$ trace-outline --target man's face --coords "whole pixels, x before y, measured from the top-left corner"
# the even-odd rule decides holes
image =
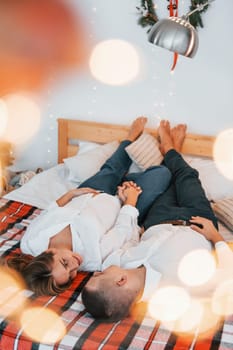
[[[70,250],[66,249],[60,249],[52,248],[47,250],[48,252],[52,252],[53,254],[52,276],[53,276],[55,281],[58,285],[62,285],[75,278],[77,274],[77,272],[83,260],[81,256],[79,254],[75,253]]]
[[[86,287],[87,287],[94,290],[98,289],[99,286],[105,284],[113,284],[117,281],[124,271],[123,269],[117,266],[113,265],[109,267],[102,271],[100,271],[94,272],[93,276],[90,278],[86,285]]]

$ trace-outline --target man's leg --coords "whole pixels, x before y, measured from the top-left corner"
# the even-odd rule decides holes
[[[199,176],[198,171],[189,166],[184,160],[181,155],[174,150],[170,150],[164,157],[164,162],[168,168],[169,168],[173,175],[174,182],[178,204],[180,208],[180,212],[186,215],[185,219],[188,220],[193,216],[201,216],[209,219],[213,221],[214,224],[217,228],[217,220],[214,214],[198,176]]]
[[[217,228],[217,220],[206,197],[200,181],[198,177],[198,172],[187,164],[179,153],[182,146],[185,135],[186,127],[182,124],[170,131],[169,123],[161,122],[159,130],[161,140],[162,150],[165,154],[164,159],[164,163],[172,173],[172,183],[168,190],[155,201],[150,209],[146,218],[143,223],[145,229],[153,225],[169,220],[189,220],[193,216],[200,216],[205,217],[213,221],[214,224]]]
[[[120,144],[118,148],[114,153],[104,164],[99,171],[93,176],[82,183],[79,187],[89,187],[106,192],[107,193],[113,195],[116,193],[117,186],[121,183],[123,178],[127,172],[132,162],[124,148],[135,140],[143,132],[145,124],[147,120],[145,117],[138,117],[132,124],[128,134],[127,139]]]

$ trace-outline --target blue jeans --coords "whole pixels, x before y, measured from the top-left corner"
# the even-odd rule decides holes
[[[82,183],[79,187],[89,187],[100,190],[112,195],[116,195],[117,187],[124,181],[133,181],[142,188],[142,192],[138,199],[136,207],[139,211],[139,216],[138,221],[140,225],[150,207],[156,198],[167,189],[168,186],[171,179],[171,172],[164,166],[156,166],[149,168],[144,172],[127,174],[129,168],[132,162],[124,148],[132,142],[126,140],[121,142],[118,148],[114,153],[104,164],[99,171],[93,176]]]
[[[164,163],[171,172],[172,174],[172,180],[170,185],[166,191],[157,199],[155,200],[148,213],[143,223],[144,228],[146,229],[152,226],[168,220],[189,220],[193,216],[201,216],[211,220],[217,229],[217,219],[214,214],[212,209],[203,189],[200,181],[198,177],[198,172],[187,164],[179,153],[174,150],[170,150],[164,157]]]

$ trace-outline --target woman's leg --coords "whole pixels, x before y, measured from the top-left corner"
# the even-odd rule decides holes
[[[145,117],[138,117],[132,124],[128,134],[127,139],[120,144],[118,148],[114,153],[104,164],[99,171],[93,176],[82,183],[79,187],[89,187],[106,192],[107,193],[113,195],[116,193],[117,187],[122,181],[123,178],[126,174],[132,162],[124,148],[139,137],[144,129],[145,124],[147,120]]]
[[[136,207],[138,208],[139,212],[138,222],[140,226],[141,225],[149,209],[156,198],[164,192],[167,188],[170,182],[171,178],[171,174],[167,167],[163,166],[155,166],[148,168],[145,172],[139,173],[131,173],[126,176],[126,181],[133,181],[142,188],[142,192],[139,197],[137,203]]]
[[[120,143],[118,149],[114,153],[104,164],[98,172],[93,176],[82,183],[81,183],[79,187],[90,187],[107,193],[113,195],[116,193],[117,186],[121,183],[123,178],[127,172],[132,162],[124,148],[129,145],[131,141],[126,140]]]

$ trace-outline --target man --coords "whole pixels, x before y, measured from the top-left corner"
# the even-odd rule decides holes
[[[164,163],[172,173],[172,182],[168,189],[153,204],[144,221],[145,232],[139,244],[125,247],[111,254],[104,262],[102,272],[96,272],[87,283],[83,290],[82,295],[83,302],[87,310],[95,317],[108,318],[114,322],[128,315],[133,305],[138,301],[148,301],[158,287],[162,286],[175,285],[183,286],[195,294],[200,294],[200,287],[187,287],[178,276],[178,269],[181,259],[188,253],[196,249],[203,249],[209,252],[213,249],[210,240],[214,244],[219,254],[219,263],[221,268],[229,263],[229,259],[224,263],[225,255],[229,256],[232,262],[232,256],[217,229],[217,220],[205,195],[198,177],[198,172],[187,164],[179,154],[185,137],[186,125],[179,125],[171,130],[168,121],[161,121],[159,129],[159,134],[161,142],[161,150],[164,155]],[[212,286],[216,285],[219,275],[212,278]]]

